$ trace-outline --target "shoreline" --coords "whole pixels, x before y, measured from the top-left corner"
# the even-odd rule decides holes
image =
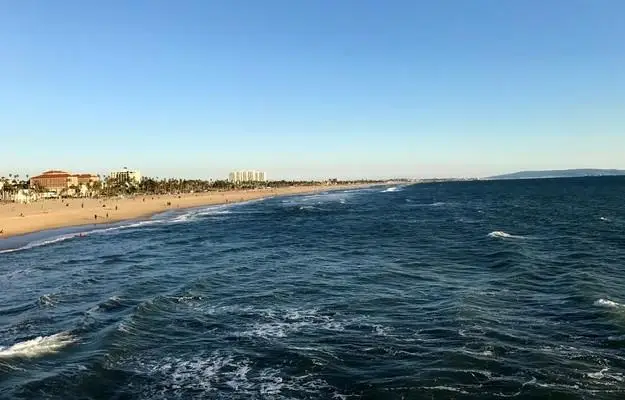
[[[47,199],[28,204],[4,203],[0,205],[0,243],[5,239],[15,239],[21,236],[65,228],[77,228],[89,226],[108,225],[126,221],[148,219],[158,214],[174,211],[216,205],[232,204],[267,198],[357,188],[369,187],[374,185],[353,184],[353,185],[315,186],[299,186],[282,188],[255,190],[238,190],[219,192],[188,193],[177,195],[140,195],[123,198],[85,198]]]

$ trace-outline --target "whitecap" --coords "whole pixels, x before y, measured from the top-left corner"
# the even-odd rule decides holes
[[[599,380],[604,379],[611,380],[619,382],[621,382],[625,381],[625,377],[623,377],[623,374],[619,373],[609,373],[607,372],[611,369],[609,367],[605,367],[600,370],[601,371],[589,373],[585,374],[590,378]]]
[[[377,325],[373,325],[373,331],[376,335],[381,336],[388,336],[390,331],[390,328],[380,325],[376,324]]]
[[[604,299],[601,298],[594,302],[594,305],[599,306],[611,308],[617,308],[624,307],[624,305],[613,301],[612,300]]]
[[[382,191],[380,192],[382,193],[389,193],[396,192],[401,190],[401,188],[397,187],[391,187],[386,189]]]
[[[451,203],[443,202],[423,203],[415,203],[411,201],[409,201],[407,207],[415,208],[422,207],[440,207],[448,205],[451,205]]]
[[[461,389],[448,386],[444,386],[440,385],[442,386],[428,386],[422,387],[423,389],[430,390],[449,391],[467,395],[470,394],[464,390]]]
[[[490,350],[477,351],[473,351],[466,349],[462,349],[461,351],[466,354],[473,356],[484,357],[490,357],[494,356],[494,353]]]
[[[610,369],[608,368],[603,368],[603,369],[597,372],[591,373],[587,373],[586,375],[591,378],[594,379],[602,379],[604,376],[604,372],[606,372]]]
[[[50,294],[46,294],[39,297],[38,302],[41,306],[47,307],[51,307],[55,306],[57,302],[54,298],[54,295]]]
[[[493,231],[488,234],[489,237],[493,238],[512,239],[519,239],[524,238],[523,236],[515,235],[510,234],[503,231]]]
[[[0,358],[14,358],[18,357],[25,358],[33,358],[56,353],[71,344],[75,343],[76,338],[67,332],[61,332],[47,337],[41,336],[33,339],[18,343],[6,348],[0,346]]]

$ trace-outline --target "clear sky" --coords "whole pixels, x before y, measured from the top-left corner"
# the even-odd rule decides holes
[[[155,176],[223,177],[232,169],[262,169],[273,178],[481,176],[518,170],[584,167],[625,168],[625,1],[619,0],[377,0],[172,0],[56,1],[7,0],[0,3],[0,176],[13,172],[34,174],[50,168],[101,173],[124,166]]]

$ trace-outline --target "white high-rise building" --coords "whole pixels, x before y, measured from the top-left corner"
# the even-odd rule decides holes
[[[126,182],[134,184],[137,184],[141,182],[142,177],[140,172],[135,170],[136,171],[127,170],[129,169],[125,168],[120,171],[114,171],[109,174],[109,178],[114,179],[120,182]]]
[[[249,182],[266,182],[266,173],[264,172],[249,170],[243,170],[241,171],[234,171],[229,174],[229,181],[234,183]]]

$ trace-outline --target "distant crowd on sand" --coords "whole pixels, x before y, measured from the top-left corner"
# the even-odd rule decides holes
[[[45,205],[58,204],[63,204],[68,208],[75,207],[79,201],[81,210],[85,208],[85,200],[90,201],[96,200],[100,203],[102,208],[107,211],[102,214],[97,212],[93,214],[93,218],[94,222],[106,220],[109,220],[111,216],[108,212],[119,211],[120,209],[119,205],[115,205],[114,208],[107,208],[107,203],[119,201],[120,198],[109,197],[105,198],[92,198],[82,199],[78,198],[42,199],[29,203],[0,202],[0,206],[5,207],[9,207],[16,212],[12,217],[8,214],[9,218],[18,217],[25,218],[24,211],[37,210],[41,209],[45,215],[54,210],[45,210]],[[151,200],[159,200],[162,196],[132,196],[121,198],[121,199],[136,201],[141,198],[141,202],[145,203],[147,198]],[[0,224],[0,238],[5,238],[5,229]],[[225,204],[231,201],[225,197],[225,192],[219,192]],[[168,199],[174,196],[181,200],[182,195],[165,195]],[[172,207],[172,201],[168,201],[162,206]],[[191,195],[195,197],[203,193],[197,193],[195,194],[185,194],[185,197]],[[18,215],[16,208],[23,210]],[[244,196],[238,200],[245,201]],[[176,206],[181,207],[178,203]]]
[[[11,236],[64,227],[94,224],[105,224],[130,219],[146,217],[175,208],[186,208],[222,204],[227,204],[279,195],[288,195],[327,190],[326,186],[313,185],[315,186],[293,186],[277,188],[212,191],[205,192],[161,194],[156,195],[138,194],[130,196],[100,197],[80,197],[39,199],[30,203],[0,202],[0,238],[6,238]],[[334,191],[342,186],[334,186]]]

